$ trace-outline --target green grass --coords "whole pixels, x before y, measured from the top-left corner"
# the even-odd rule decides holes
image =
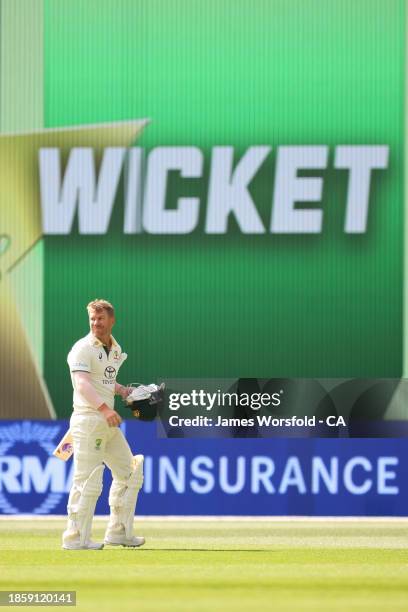
[[[1,519],[0,524],[0,590],[77,590],[77,609],[94,611],[178,611],[209,612],[213,610],[249,611],[274,610],[346,611],[353,610],[408,610],[408,523],[403,521],[343,521],[339,522],[305,521],[296,522],[253,519],[249,521],[141,521],[136,532],[146,536],[146,545],[140,549],[105,548],[101,551],[64,551],[60,549],[60,537],[64,522],[59,520],[25,520]],[[93,536],[95,540],[103,538],[104,521],[96,520]]]

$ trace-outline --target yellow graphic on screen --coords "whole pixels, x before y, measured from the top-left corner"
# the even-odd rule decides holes
[[[133,144],[147,123],[146,119],[98,125],[45,130],[27,134],[0,136],[0,334],[2,347],[0,362],[0,381],[1,387],[0,418],[48,418],[55,415],[44,381],[33,356],[33,351],[22,325],[17,305],[10,284],[13,272],[42,237],[42,229],[38,159],[39,150],[46,147],[57,148],[61,151],[62,162],[66,161],[70,150],[75,147],[89,147],[95,150],[96,165],[100,161],[104,147],[127,147]],[[23,309],[29,312],[30,304],[25,302]]]

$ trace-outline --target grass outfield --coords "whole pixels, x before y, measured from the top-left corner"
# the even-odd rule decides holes
[[[327,612],[337,610],[408,610],[408,521],[272,521],[254,518],[248,521],[169,521],[157,520],[141,521],[137,532],[145,536],[148,542],[140,549],[106,548],[101,551],[64,551],[60,549],[60,537],[64,520],[20,520],[4,518],[0,522],[0,590],[77,590],[77,609],[93,611],[177,611],[210,612],[214,610],[248,611],[267,610],[321,610]],[[93,536],[95,540],[102,539],[105,522],[96,519]],[[62,607],[47,607],[49,611]]]

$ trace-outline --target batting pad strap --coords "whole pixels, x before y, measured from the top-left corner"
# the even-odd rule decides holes
[[[128,479],[114,479],[110,490],[109,499],[109,505],[114,507],[125,506],[130,495],[135,491],[139,491],[143,485],[143,467],[144,455],[137,455],[133,457],[133,462],[132,471]]]

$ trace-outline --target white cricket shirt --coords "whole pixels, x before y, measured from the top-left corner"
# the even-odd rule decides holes
[[[73,405],[75,413],[86,414],[95,414],[97,408],[90,406],[86,399],[77,391],[73,374],[75,371],[89,372],[91,383],[103,402],[105,402],[112,410],[114,407],[114,399],[116,378],[120,367],[127,357],[127,354],[122,352],[121,347],[111,335],[112,345],[108,355],[105,350],[104,346],[100,340],[95,337],[91,332],[89,334],[75,343],[68,355],[67,359],[70,370],[73,389]]]

